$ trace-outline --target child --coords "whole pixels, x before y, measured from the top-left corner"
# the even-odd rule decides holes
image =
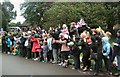
[[[41,46],[42,50],[43,50],[43,54],[44,60],[43,62],[47,63],[48,59],[47,56],[47,52],[48,54],[49,49],[47,45],[47,42],[43,42],[43,46]]]

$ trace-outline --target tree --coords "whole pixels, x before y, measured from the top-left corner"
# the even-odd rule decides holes
[[[107,28],[110,32],[111,31],[113,30],[113,26],[117,24],[120,24],[120,9],[119,2],[115,2],[117,3],[104,3],[104,5],[106,9],[106,18]]]
[[[2,27],[2,4],[0,2],[0,30]]]
[[[21,22],[17,22],[17,23],[12,22],[8,24],[9,27],[13,27],[21,25]]]
[[[104,8],[102,3],[97,4],[99,3],[55,3],[50,9],[46,11],[44,16],[45,20],[44,25],[47,26],[47,25],[52,26],[57,26],[57,25],[65,23],[69,25],[70,23],[70,22],[74,21],[77,22],[82,18],[84,18],[89,26],[104,26],[106,25],[105,16],[105,8]]]
[[[9,23],[8,26],[11,27],[15,27],[16,25],[16,23],[12,22],[13,23]]]
[[[31,24],[36,25],[41,25],[43,22],[43,17],[45,10],[48,10],[46,9],[50,8],[50,6],[52,3],[36,2],[23,2],[25,3],[21,4],[21,10],[23,11],[22,15],[26,18],[27,21],[31,22]]]
[[[21,22],[17,22],[16,25],[16,26],[20,26],[21,24]]]
[[[15,19],[16,15],[16,11],[13,11],[14,7],[13,3],[12,5],[11,2],[7,1],[8,2],[4,2],[0,5],[2,5],[2,26],[4,30],[7,30],[7,26],[9,22],[13,19]]]
[[[38,2],[40,3],[32,2],[34,3],[29,2],[25,2],[21,7],[23,11],[24,11],[22,15],[29,21],[37,24],[41,24],[45,27],[43,28],[49,28],[50,26],[55,27],[56,27],[63,24],[64,23],[68,25],[72,22],[78,22],[82,17],[86,21],[87,25],[91,27],[99,27],[99,26],[103,28],[104,29],[108,29],[109,31],[113,30],[113,25],[118,24],[120,23],[120,11],[119,13],[120,8],[119,3],[74,3],[70,2],[58,3],[48,3]]]

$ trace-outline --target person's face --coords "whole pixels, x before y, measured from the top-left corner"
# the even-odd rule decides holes
[[[80,38],[82,38],[83,40],[84,37],[82,33],[80,36]]]
[[[71,23],[71,28],[74,27],[73,23],[72,25]]]
[[[120,36],[120,33],[117,33],[117,36]]]
[[[92,35],[95,35],[96,34],[94,30],[92,33]]]
[[[64,36],[61,36],[61,39],[64,40],[65,39]]]

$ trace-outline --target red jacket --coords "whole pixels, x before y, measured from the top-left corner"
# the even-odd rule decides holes
[[[32,38],[31,41],[32,43],[33,41],[32,52],[41,52],[41,48],[39,43],[38,40],[39,42],[38,38]]]

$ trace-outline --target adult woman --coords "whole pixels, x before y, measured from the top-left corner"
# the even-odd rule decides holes
[[[60,64],[58,64],[64,66],[62,67],[67,67],[68,63],[67,65],[68,61],[69,50],[70,51],[69,46],[67,46],[67,40],[64,35],[61,35],[60,40],[57,40],[54,42],[62,44],[61,49],[62,60]]]
[[[87,35],[85,31],[81,34],[80,38],[81,36],[81,43],[80,44],[82,47],[81,52],[82,50],[83,56],[82,60],[83,64],[83,69],[82,67],[83,71],[86,71],[90,68],[91,64],[90,66],[91,62],[89,59],[90,57],[90,50],[89,52],[90,48],[88,44],[88,41],[86,37]]]
[[[114,43],[113,42],[114,48],[114,50],[113,61],[116,55],[117,57],[118,65],[117,70],[119,70],[120,72],[120,30],[118,30],[117,35],[117,37]]]

